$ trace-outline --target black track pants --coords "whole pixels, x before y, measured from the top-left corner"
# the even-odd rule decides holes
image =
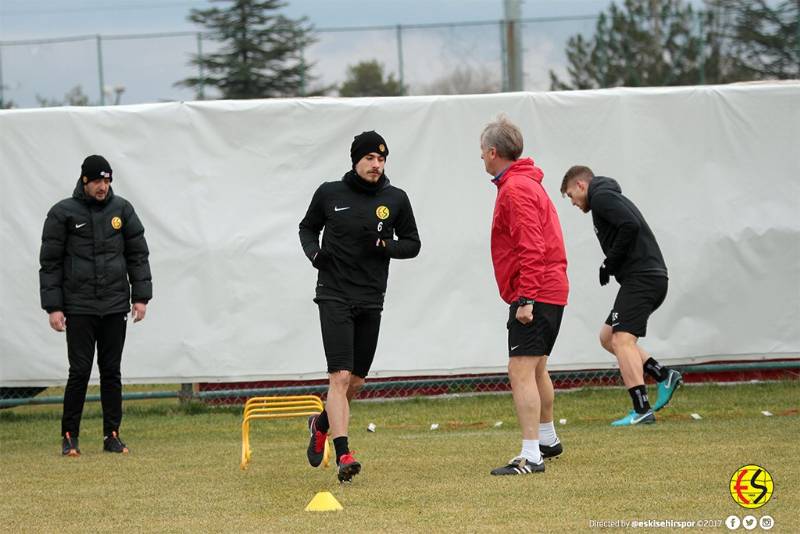
[[[118,432],[122,416],[121,360],[126,334],[127,314],[121,313],[102,317],[87,315],[67,315],[66,320],[66,333],[69,363],[69,377],[65,391],[62,422],[62,434],[69,432],[74,436],[79,435],[81,418],[96,347],[98,356],[98,367],[100,372],[101,400],[103,415],[103,432],[105,437],[113,431]]]

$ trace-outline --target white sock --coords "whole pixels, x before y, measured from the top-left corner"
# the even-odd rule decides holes
[[[539,440],[526,440],[522,439],[522,450],[520,455],[533,463],[541,463],[542,459],[539,447]]]
[[[548,423],[540,423],[539,428],[539,435],[541,443],[546,446],[553,446],[558,442],[558,438],[555,429],[554,424],[552,421]]]

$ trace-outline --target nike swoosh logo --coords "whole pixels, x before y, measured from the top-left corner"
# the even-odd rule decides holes
[[[76,223],[75,228],[78,229],[86,225],[88,223],[82,223],[81,224],[77,224]]]
[[[677,378],[675,375],[675,374],[670,373],[670,375],[667,381],[667,387],[672,388],[674,383],[673,380],[674,378],[676,383],[677,382]]]
[[[346,207],[340,208],[335,206],[335,208],[334,208],[336,212],[343,211],[349,209],[350,209],[350,207]]]
[[[644,413],[646,414],[641,414],[640,417],[633,419],[633,421],[631,421],[635,424],[638,423],[643,420],[647,417],[648,413]]]
[[[516,345],[518,346],[514,346],[509,349],[512,351],[518,348],[521,345]]]
[[[613,327],[618,325],[620,323],[618,322],[614,323],[612,323],[611,326]]]

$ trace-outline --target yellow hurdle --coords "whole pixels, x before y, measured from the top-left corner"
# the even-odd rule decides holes
[[[323,411],[324,406],[320,398],[314,395],[303,395],[301,396],[287,396],[253,397],[247,400],[244,409],[242,427],[242,448],[240,468],[243,470],[247,468],[252,453],[249,436],[250,430],[250,422],[257,419],[271,419],[295,417],[305,417],[318,414]],[[327,468],[329,464],[330,448],[326,439],[322,465]]]

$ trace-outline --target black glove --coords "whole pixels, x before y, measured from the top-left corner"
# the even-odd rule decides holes
[[[320,249],[317,253],[312,260],[312,264],[316,269],[321,270],[325,270],[331,263],[332,258],[328,252],[324,249]]]
[[[377,238],[371,238],[368,242],[368,246],[372,253],[376,254],[380,256],[384,257],[388,256],[388,248],[385,241],[379,237]]]
[[[364,242],[367,253],[371,255],[376,254],[380,256],[388,256],[388,248],[386,245],[386,241],[392,237],[388,237],[381,236],[381,232],[365,227],[364,230]]]
[[[599,268],[599,281],[601,286],[604,286],[608,284],[610,280],[610,273],[604,261]]]

